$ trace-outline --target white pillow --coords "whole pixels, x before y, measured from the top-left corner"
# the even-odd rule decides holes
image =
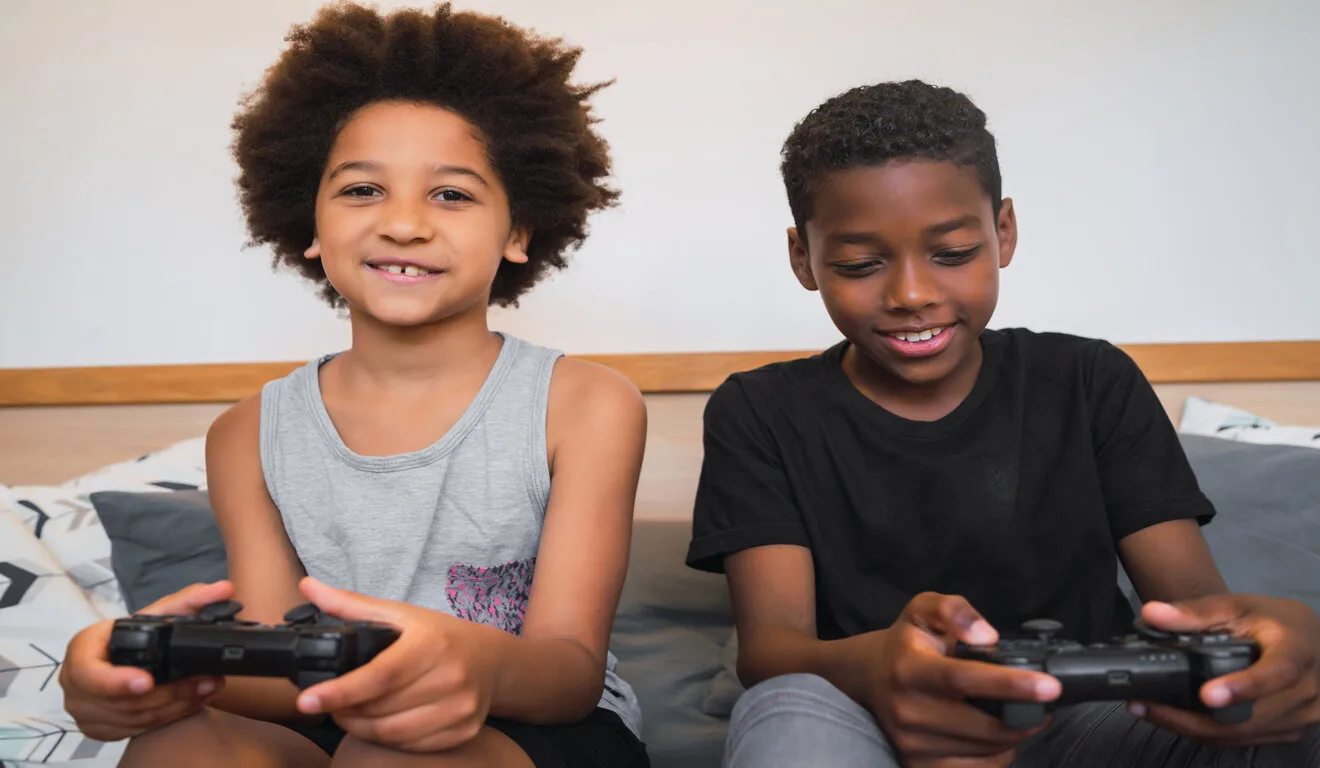
[[[6,500],[31,533],[46,546],[102,617],[124,616],[127,610],[111,566],[111,544],[88,497],[92,493],[105,490],[144,492],[166,492],[206,488],[204,436],[183,441],[135,460],[113,464],[55,486],[14,486],[0,492],[0,503]]]
[[[1320,427],[1284,426],[1237,408],[1195,397],[1188,397],[1185,402],[1179,428],[1180,432],[1251,443],[1287,445],[1320,448]]]
[[[0,498],[0,762],[7,766],[67,765],[82,768],[106,768],[117,764],[126,743],[106,744],[84,737],[63,708],[63,692],[58,680],[58,665],[63,662],[67,644],[78,631],[102,618],[48,550],[34,537],[5,498]]]

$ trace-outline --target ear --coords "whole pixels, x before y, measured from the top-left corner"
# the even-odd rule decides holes
[[[1001,207],[997,223],[997,234],[999,242],[999,265],[1001,269],[1007,267],[1011,263],[1016,247],[1018,236],[1018,232],[1015,209],[1011,198],[1004,198]]]
[[[795,227],[790,227],[787,231],[789,255],[791,267],[800,284],[809,291],[817,291],[818,287],[814,275],[811,270],[807,243]]]
[[[304,252],[304,257],[308,259],[319,259],[322,254],[319,239],[315,236],[311,244]]]
[[[515,227],[511,231],[504,250],[504,259],[512,263],[525,264],[529,259],[527,250],[531,237],[531,233],[529,229],[521,227]]]

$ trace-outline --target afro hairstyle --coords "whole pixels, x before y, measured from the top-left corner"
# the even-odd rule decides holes
[[[477,129],[493,168],[507,189],[512,223],[531,232],[526,264],[501,262],[491,289],[490,303],[511,306],[551,270],[566,267],[566,252],[586,240],[588,214],[614,205],[619,194],[602,180],[611,172],[608,145],[594,130],[589,98],[609,83],[580,86],[568,82],[582,51],[519,29],[497,17],[453,10],[447,2],[429,13],[413,9],[382,14],[356,3],[337,3],[323,8],[310,23],[294,26],[285,39],[289,45],[256,90],[244,98],[231,126],[236,133],[231,149],[239,167],[238,196],[253,245],[270,245],[274,252],[273,267],[291,266],[321,286],[321,295],[335,308],[346,304],[328,281],[321,262],[302,256],[314,239],[316,198],[324,167],[339,130],[352,115],[369,104],[388,101],[432,104],[457,113]]]
[[[781,172],[792,216],[800,237],[806,238],[805,224],[813,216],[813,191],[828,175],[853,168],[881,166],[889,162],[918,159],[949,163],[974,169],[997,217],[1002,203],[1001,180],[994,136],[987,129],[986,116],[968,97],[950,88],[934,86],[918,80],[858,86],[823,102],[796,125],[784,143],[781,155]]]

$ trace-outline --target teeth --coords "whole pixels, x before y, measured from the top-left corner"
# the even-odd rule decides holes
[[[414,277],[432,274],[429,270],[410,265],[406,266],[394,264],[389,265],[381,265],[376,268],[394,275],[405,275]]]
[[[929,329],[918,332],[903,332],[891,334],[895,338],[913,343],[927,341],[940,335],[945,329],[943,326],[939,328]]]

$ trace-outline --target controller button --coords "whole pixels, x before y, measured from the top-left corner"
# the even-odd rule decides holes
[[[303,603],[291,609],[284,614],[284,620],[290,624],[303,624],[313,622],[317,617],[319,613],[319,609],[313,604],[309,603]]]
[[[338,656],[340,644],[337,638],[331,637],[305,637],[299,639],[297,646],[297,655],[301,658],[313,659],[318,658],[334,658]]]
[[[205,606],[198,612],[198,617],[204,621],[211,622],[227,622],[233,620],[242,609],[242,605],[235,601],[224,601]]]

